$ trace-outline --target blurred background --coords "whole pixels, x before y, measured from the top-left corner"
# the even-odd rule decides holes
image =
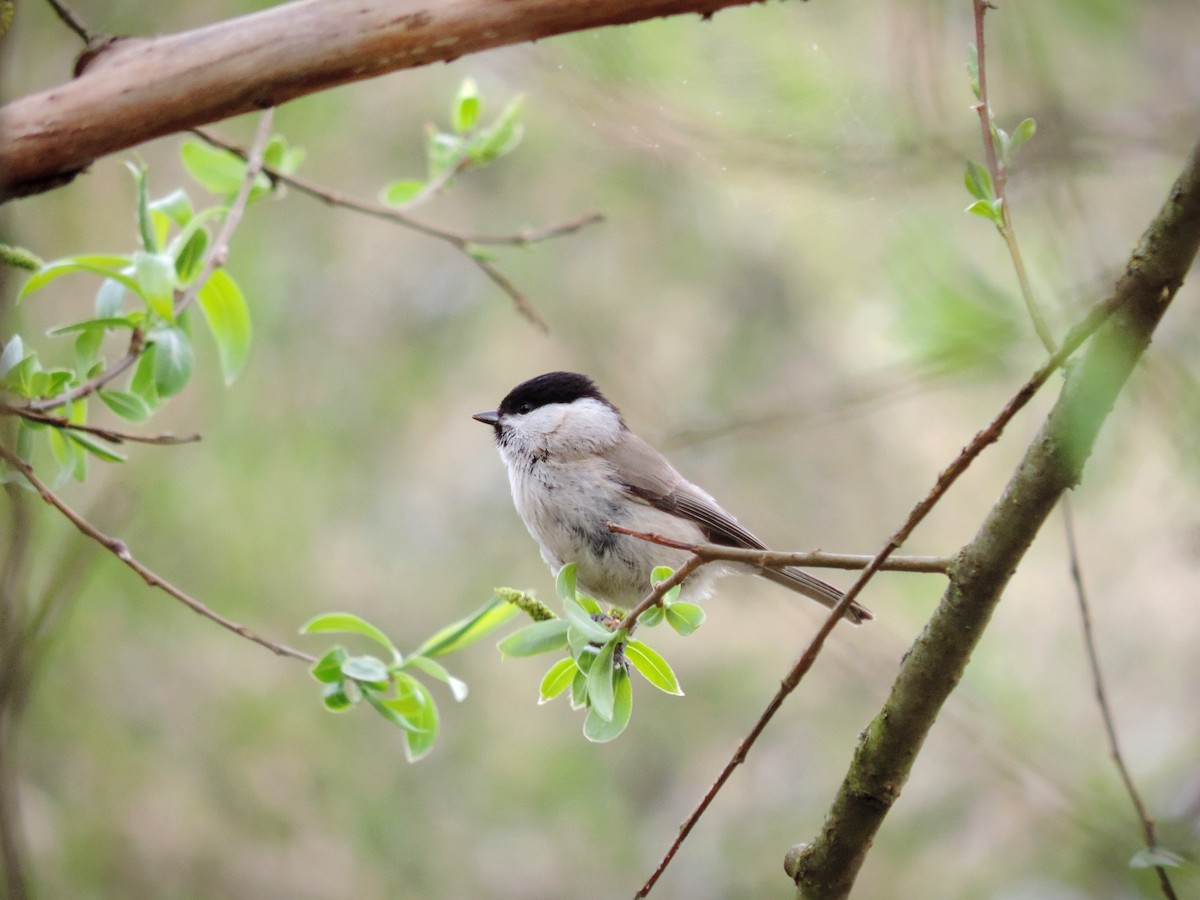
[[[1042,360],[1002,242],[985,220],[964,214],[963,162],[983,157],[964,64],[973,35],[970,2],[898,4],[778,3],[549,39],[341,88],[278,109],[275,127],[309,154],[300,175],[369,199],[389,180],[423,175],[422,126],[448,126],[449,105],[463,77],[477,80],[491,116],[518,92],[527,96],[525,141],[512,157],[464,178],[420,216],[463,232],[509,233],[603,211],[604,224],[496,258],[551,326],[542,334],[467,259],[425,237],[291,193],[250,208],[228,262],[253,306],[255,345],[241,381],[224,389],[211,344],[198,338],[198,376],[147,428],[202,433],[199,445],[132,448],[128,464],[101,466],[63,497],[127,542],[140,560],[228,617],[315,654],[330,642],[295,634],[317,612],[349,610],[380,624],[404,649],[485,601],[496,584],[528,588],[553,603],[553,582],[515,513],[490,433],[470,419],[528,376],[559,367],[590,373],[640,432],[775,548],[875,553],[961,447]],[[633,895],[821,622],[821,610],[755,578],[724,581],[697,635],[655,639],[688,693],[673,699],[637,682],[633,724],[614,744],[589,745],[563,699],[539,709],[536,689],[549,658],[500,662],[490,640],[444,660],[472,689],[461,706],[436,685],[444,728],[431,757],[406,764],[400,733],[368,710],[331,716],[306,670],[195,617],[31,503],[36,525],[31,590],[89,564],[32,692],[19,740],[19,787],[31,870],[41,897],[602,898]],[[1037,538],[866,861],[856,897],[1121,898],[1155,895],[1154,875],[1127,866],[1143,841],[1109,757],[1087,667],[1058,515]],[[1200,134],[1200,63],[1195,2],[1004,4],[987,19],[991,101],[1004,128],[1032,115],[1039,126],[1009,182],[1013,214],[1037,294],[1058,337],[1108,289]],[[1200,819],[1200,517],[1196,286],[1185,285],[1109,423],[1072,502],[1100,651],[1125,752],[1167,846],[1195,853]],[[709,810],[652,896],[666,898],[791,897],[782,855],[816,833],[857,741],[944,586],[939,576],[882,575],[863,597],[877,621],[835,632],[823,656]],[[133,250],[137,236],[127,154],[104,159],[69,187],[0,208],[0,237],[50,259],[72,253]],[[949,555],[971,538],[1057,393],[1053,382],[922,525],[905,552]],[[62,82],[80,47],[44,4],[22,4],[2,45],[5,99]],[[95,1],[77,9],[93,29],[120,34],[184,30],[268,4]],[[6,325],[32,335],[89,310],[96,283],[75,275],[29,300]],[[155,195],[183,186],[206,201],[181,169],[175,137],[140,147]],[[254,120],[220,123],[220,133],[247,144]],[[1194,868],[1176,876],[1181,896],[1200,893]],[[6,277],[6,308],[20,282]]]

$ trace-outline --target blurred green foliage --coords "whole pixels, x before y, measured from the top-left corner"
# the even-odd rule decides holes
[[[325,609],[353,610],[405,646],[480,607],[498,582],[549,591],[550,579],[512,509],[502,468],[471,415],[535,372],[564,367],[593,374],[634,426],[777,547],[874,552],[944,465],[1040,359],[1002,244],[963,212],[963,162],[979,158],[979,126],[962,66],[970,8],[931,1],[904,5],[774,4],[557,38],[342,88],[280,108],[275,128],[307,151],[306,176],[363,198],[425,166],[424,123],[446,121],[445,101],[470,77],[483,97],[525,95],[521,150],[441,197],[430,216],[463,232],[515,232],[602,209],[608,224],[534,249],[496,249],[497,260],[552,326],[548,337],[532,329],[466,259],[417,235],[291,194],[254,205],[235,239],[228,264],[254,316],[254,347],[235,387],[198,377],[155,417],[155,427],[204,433],[200,445],[130,449],[128,462],[63,493],[154,568],[225,614],[281,639]],[[537,708],[540,666],[476,645],[455,659],[472,696],[443,715],[437,752],[408,767],[403,733],[375,717],[321,715],[301,664],[277,658],[194,617],[105,557],[58,622],[19,735],[21,806],[34,878],[43,896],[600,897],[631,895],[759,712],[821,615],[767,585],[729,579],[707,609],[710,627],[658,647],[689,691],[682,700],[645,690],[620,741],[586,744],[564,702]],[[858,883],[860,897],[1152,897],[1153,874],[1129,868],[1141,838],[1108,759],[1090,691],[1060,539],[1049,528],[1017,575],[962,685],[940,720]],[[1165,192],[1197,128],[1193,3],[1072,3],[1003,6],[989,17],[989,86],[998,109],[1039,123],[1011,172],[1008,190],[1034,285],[1057,335],[1100,297]],[[1177,298],[1147,363],[1092,459],[1075,508],[1102,651],[1126,752],[1168,847],[1196,852],[1198,631],[1196,292],[1191,284]],[[791,896],[779,865],[786,848],[816,831],[855,741],[941,588],[936,578],[887,575],[865,599],[879,617],[866,628],[837,630],[829,650],[710,810],[652,897]],[[52,260],[86,249],[123,253],[138,221],[122,159],[109,158],[66,188],[4,207],[0,239]],[[973,533],[1038,419],[1034,409],[976,467],[916,537],[912,552],[951,552]],[[4,41],[0,87],[8,99],[65,79],[78,44],[41,4],[21,6]],[[225,2],[186,6],[95,2],[86,9],[91,27],[115,33],[181,30],[252,8]],[[62,278],[14,313],[12,274],[4,276],[5,329],[34,333],[85,316],[94,297]],[[37,595],[73,568],[83,540],[50,513],[25,503],[36,529],[28,588]],[[185,183],[178,137],[142,147],[154,197]],[[196,342],[196,371],[221,372],[217,346]],[[58,341],[43,365],[69,365],[73,342]],[[3,501],[0,534],[11,534],[17,503]],[[1200,890],[1191,867],[1178,874],[1181,896]],[[252,122],[219,126],[246,144]],[[120,336],[105,336],[96,353],[120,353]]]

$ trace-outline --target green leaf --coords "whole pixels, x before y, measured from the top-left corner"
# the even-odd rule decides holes
[[[484,164],[512,152],[520,142],[524,130],[520,120],[524,107],[524,95],[519,95],[508,103],[495,122],[481,132],[470,144],[467,151],[471,160],[478,164]]]
[[[377,657],[369,655],[347,656],[342,665],[342,674],[349,678],[380,690],[386,689],[391,680],[386,664]]]
[[[127,161],[126,166],[134,177],[137,193],[137,218],[143,250],[151,254],[157,253],[158,245],[149,210],[148,193],[146,178],[146,167],[144,163]]]
[[[587,693],[592,709],[605,720],[611,720],[613,716],[615,669],[614,662],[614,654],[618,641],[616,633],[600,650],[588,671]]]
[[[22,361],[26,358],[23,340],[19,334],[15,334],[3,345],[3,349],[0,353],[0,378],[4,377]]]
[[[174,266],[179,285],[187,285],[198,275],[203,268],[210,237],[205,229],[201,228],[193,231],[188,239],[174,256]]]
[[[662,623],[665,617],[665,609],[661,606],[651,606],[640,614],[637,621],[639,625],[646,627],[654,627]]]
[[[404,661],[404,666],[415,668],[448,685],[456,701],[461,702],[468,697],[468,685],[463,681],[453,676],[439,663],[434,660],[424,656],[410,656]]]
[[[452,124],[455,130],[461,134],[468,132],[474,127],[482,110],[482,102],[475,81],[470,78],[465,78],[461,84],[451,111]]]
[[[154,370],[156,353],[155,348],[151,343],[142,354],[136,366],[130,382],[130,391],[141,397],[152,410],[161,403],[154,378]]]
[[[576,629],[587,641],[599,643],[606,643],[613,634],[610,630],[592,618],[584,609],[577,600],[569,600],[564,603],[567,619],[572,627]]]
[[[565,601],[575,599],[577,591],[577,568],[575,563],[567,563],[558,572],[556,578],[556,590],[559,597]]]
[[[318,659],[310,668],[310,674],[318,681],[324,683],[336,683],[342,680],[341,666],[348,656],[342,646],[334,646]]]
[[[128,457],[117,452],[91,435],[86,433],[73,430],[66,430],[65,434],[67,438],[79,445],[93,455],[108,462],[125,462]]]
[[[1019,123],[1012,135],[1005,163],[1010,163],[1021,149],[1034,135],[1036,131],[1036,124],[1034,119],[1026,118]]]
[[[234,382],[244,367],[249,351],[252,330],[249,310],[241,290],[224,269],[216,269],[197,293],[197,299],[217,346],[221,369],[227,386]]]
[[[142,397],[134,393],[112,390],[103,390],[99,392],[100,399],[118,416],[131,422],[142,422],[150,417],[152,410]]]
[[[457,165],[462,154],[462,140],[457,136],[440,132],[431,126],[427,131],[426,145],[427,169],[429,179],[433,180],[449,169]]]
[[[74,347],[77,365],[80,370],[85,370],[97,360],[99,349],[102,344],[105,334],[104,328],[100,327],[82,329],[76,339]]]
[[[193,351],[187,334],[181,328],[170,326],[163,326],[152,332],[148,339],[154,345],[153,370],[154,382],[158,397],[165,398],[173,396],[181,391],[191,376],[194,360]]]
[[[427,182],[413,179],[406,179],[392,182],[385,186],[380,196],[383,203],[390,206],[402,207],[412,202],[426,188]]]
[[[361,700],[362,694],[355,684],[338,681],[326,684],[323,693],[323,702],[326,709],[332,712],[343,712],[349,710]]]
[[[59,336],[76,332],[90,331],[94,329],[101,331],[119,328],[132,329],[136,327],[134,322],[124,317],[104,317],[84,320],[52,329],[47,333],[52,336]]]
[[[668,623],[680,636],[689,636],[704,623],[706,616],[702,608],[691,602],[676,602],[667,607],[665,615]]]
[[[419,711],[412,719],[418,730],[406,731],[406,757],[410,763],[417,762],[431,750],[436,740],[439,728],[438,712],[434,699],[425,686],[415,681],[416,688],[421,692],[423,703]]]
[[[498,647],[503,657],[524,657],[560,649],[567,645],[567,633],[570,623],[563,619],[552,619],[533,623],[518,630],[499,642]]]
[[[352,633],[367,637],[388,650],[396,661],[401,660],[401,655],[388,636],[375,626],[354,614],[336,612],[319,615],[306,622],[300,629],[300,634],[327,633]]]
[[[1003,219],[1000,210],[1001,201],[999,199],[992,201],[980,199],[974,202],[965,209],[966,212],[986,218],[998,227],[1002,227]]]
[[[173,305],[176,282],[174,263],[167,255],[138,252],[134,254],[134,264],[136,280],[140,288],[139,293],[154,312],[163,319],[172,323],[175,317]]]
[[[149,207],[150,211],[160,212],[164,214],[179,227],[184,227],[189,223],[194,215],[194,209],[191,201],[186,191],[181,188],[150,202]]]
[[[577,667],[576,672],[571,685],[571,693],[570,706],[572,710],[578,710],[584,708],[587,704],[587,673]]]
[[[491,600],[472,614],[441,629],[427,639],[414,651],[413,655],[432,657],[440,656],[460,649],[476,641],[502,625],[514,616],[519,614],[520,610],[502,597],[494,596]]]
[[[135,279],[126,272],[132,265],[131,257],[127,256],[95,254],[75,256],[47,263],[27,280],[21,288],[17,296],[18,301],[64,275],[77,272],[84,272],[103,275],[119,282],[127,288],[140,295],[140,287]]]
[[[630,640],[625,645],[625,657],[650,683],[666,693],[681,696],[683,692],[673,671],[664,658],[650,647],[640,641]]]
[[[611,741],[620,735],[628,725],[631,718],[632,708],[632,689],[630,677],[622,669],[618,669],[615,677],[612,717],[606,720],[593,705],[584,722],[583,731],[584,735],[590,742],[601,743]]]
[[[126,287],[121,281],[107,277],[98,289],[95,300],[95,315],[99,318],[114,318],[120,316],[126,291]]]
[[[964,183],[969,193],[978,200],[991,201],[994,197],[994,187],[990,173],[985,167],[974,161],[967,161],[964,176]]]
[[[1142,848],[1130,859],[1129,866],[1135,869],[1141,869],[1158,867],[1177,868],[1184,866],[1187,862],[1186,858],[1181,854],[1162,846]]]
[[[211,193],[224,196],[232,195],[237,193],[246,174],[246,162],[234,153],[195,141],[186,141],[181,148],[181,160],[188,173],[203,187]]]
[[[542,680],[539,689],[539,705],[548,702],[563,693],[571,686],[577,675],[582,674],[573,658],[568,656],[559,660],[547,671]]]
[[[415,721],[413,716],[406,714],[405,710],[408,710],[411,705],[408,698],[396,699],[382,697],[372,691],[366,691],[364,695],[367,700],[376,711],[387,720],[403,730],[408,734],[419,730],[423,727]],[[415,713],[420,713],[420,707],[416,707]]]
[[[978,60],[977,47],[973,43],[968,45],[967,70],[970,86],[974,96],[977,100],[980,99],[981,93],[979,81]]]

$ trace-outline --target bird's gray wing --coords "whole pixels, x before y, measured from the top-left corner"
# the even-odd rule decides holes
[[[604,455],[616,477],[633,496],[653,507],[695,522],[702,530],[710,543],[742,548],[766,550],[766,545],[745,528],[710,496],[682,477],[659,452],[630,432]],[[779,569],[761,568],[757,574],[816,600],[830,608],[843,597],[840,590],[794,567]],[[855,624],[873,617],[869,610],[854,602],[843,614]]]

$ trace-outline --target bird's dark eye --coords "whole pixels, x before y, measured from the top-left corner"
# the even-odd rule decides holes
[[[534,405],[530,402],[527,401],[522,403],[518,406],[518,413],[522,415],[530,413],[534,409]]]

